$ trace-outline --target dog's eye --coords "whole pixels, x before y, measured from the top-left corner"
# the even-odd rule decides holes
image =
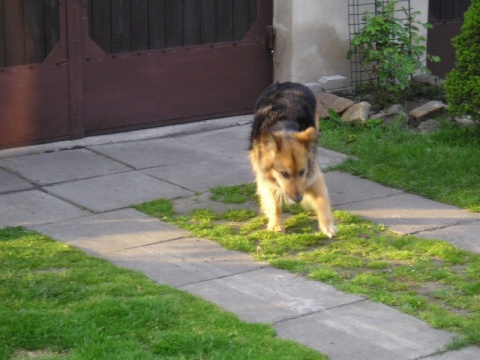
[[[285,179],[288,179],[290,176],[288,172],[284,171],[282,171],[281,174]]]
[[[299,176],[302,177],[305,175],[305,170],[301,170],[299,173]]]

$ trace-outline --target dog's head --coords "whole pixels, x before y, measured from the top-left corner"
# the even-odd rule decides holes
[[[312,149],[317,145],[318,133],[313,126],[301,132],[271,132],[267,131],[262,133],[261,138],[261,142],[264,149],[268,153],[271,163],[271,174],[289,200],[299,203],[303,198],[307,184],[307,179],[313,170],[313,161],[317,160],[312,158]]]

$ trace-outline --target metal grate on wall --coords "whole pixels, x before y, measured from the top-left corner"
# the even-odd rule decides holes
[[[382,4],[386,4],[391,2],[396,1],[396,11],[400,20],[407,20],[407,17],[403,9],[406,9],[408,17],[411,15],[411,0],[348,0],[349,28],[349,33],[350,45],[356,33],[359,33],[366,23],[362,19],[365,13],[369,13],[373,15],[378,14],[379,8]],[[364,84],[378,80],[371,73],[370,69],[366,69],[362,66],[361,61],[360,54],[357,53],[352,55],[350,62],[351,72],[351,81],[353,89],[358,89]]]

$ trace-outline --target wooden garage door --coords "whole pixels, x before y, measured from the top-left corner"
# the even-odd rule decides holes
[[[88,0],[88,48],[83,60],[85,119],[85,134],[95,134],[137,128],[179,123],[251,112],[256,96],[271,80],[271,61],[266,41],[266,29],[271,23],[272,1],[256,0],[117,0],[108,1]]]
[[[267,29],[272,23],[272,0],[0,0],[0,148],[39,143],[135,129],[188,122],[251,112],[256,97],[272,80],[271,39],[267,39]]]
[[[440,56],[441,60],[439,63],[428,62],[428,66],[432,73],[437,76],[444,77],[454,68],[456,59],[455,50],[452,43],[452,39],[461,33],[461,28],[463,24],[463,16],[465,12],[471,4],[471,0],[430,0],[429,5],[429,22],[434,26],[428,32],[428,46],[427,50],[429,54]]]
[[[70,131],[69,123],[68,68],[66,53],[66,30],[64,5],[57,0],[38,0],[34,1],[0,0],[0,148],[29,144],[48,139],[64,139],[69,137]]]

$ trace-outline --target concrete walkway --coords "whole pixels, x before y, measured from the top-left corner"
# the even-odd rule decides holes
[[[398,359],[461,360],[480,359],[480,348],[474,347],[438,354],[452,340],[453,334],[430,328],[425,322],[359,296],[344,293],[324,284],[307,280],[252,260],[249,255],[226,250],[213,242],[192,237],[189,233],[130,209],[130,205],[160,198],[180,198],[193,199],[213,186],[240,184],[253,181],[246,152],[250,116],[242,116],[192,124],[0,151],[0,226],[25,226],[77,247],[93,255],[107,259],[118,265],[141,271],[154,280],[197,295],[233,312],[245,321],[273,323],[279,337],[296,340],[326,354],[333,360],[346,359],[377,360]],[[480,252],[480,215],[429,200],[343,173],[335,171],[325,174],[334,207],[351,211],[384,224],[394,231],[448,240],[460,247],[473,252]],[[342,154],[322,149],[319,156],[322,168],[337,164],[345,158]]]

